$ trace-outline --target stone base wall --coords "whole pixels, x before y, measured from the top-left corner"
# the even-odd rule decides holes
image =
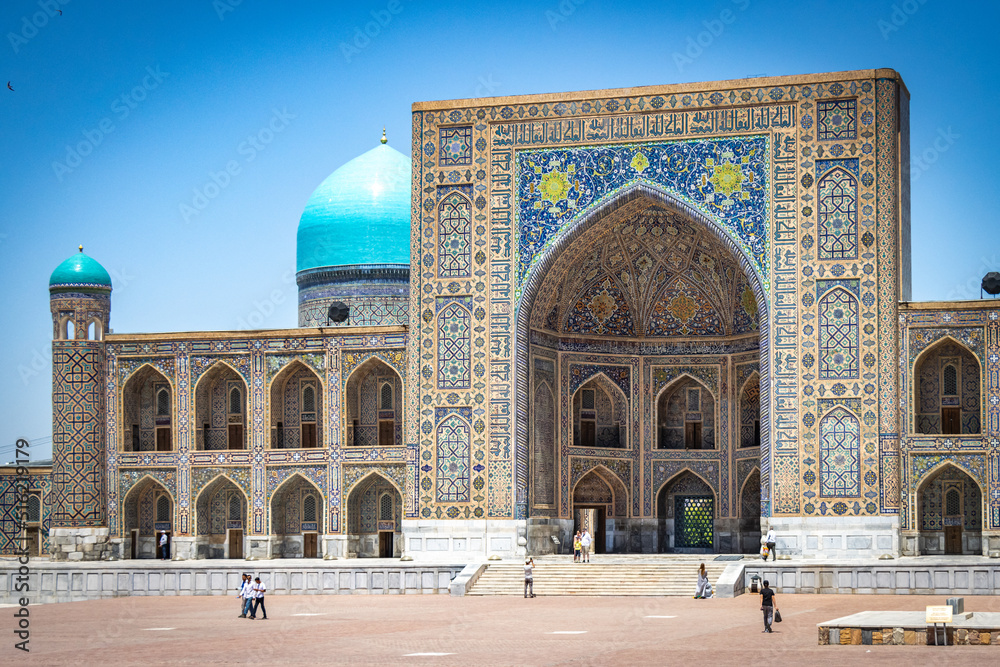
[[[900,555],[899,517],[888,516],[884,517],[772,517],[761,521],[763,525],[769,524],[775,531],[777,556],[785,555],[804,558],[819,558],[835,560],[875,559],[884,554]]]
[[[977,563],[921,564],[918,559],[908,563],[888,561],[873,561],[852,564],[848,561],[840,563],[813,563],[805,562],[784,564],[780,561],[743,561],[745,586],[749,591],[753,575],[769,581],[778,594],[793,593],[866,594],[972,595],[1000,595],[1000,561],[988,561]]]
[[[182,564],[153,561],[142,567],[135,567],[136,561],[109,563],[56,563],[31,560],[28,578],[31,604],[132,596],[234,595],[243,572],[252,572],[266,583],[269,595],[353,594],[449,594],[451,581],[464,568],[461,564],[422,565],[410,563],[399,563],[364,566],[355,561],[349,563],[324,563],[320,566],[236,561],[229,563],[194,562]],[[26,593],[14,591],[19,566],[16,560],[0,562],[0,604],[14,604]]]
[[[818,645],[934,645],[934,632],[932,628],[909,629],[900,627],[875,629],[867,628],[847,628],[818,626]],[[946,627],[947,645],[1000,645],[1000,629],[970,629]]]
[[[903,556],[913,556],[939,554],[944,555],[944,533],[940,531],[903,531],[900,537],[900,550]],[[996,557],[1000,555],[1000,531],[989,531],[985,530],[981,532],[963,531],[963,553]]]
[[[494,555],[504,558],[517,558],[525,556],[527,543],[527,526],[524,520],[403,520],[403,553],[417,561],[427,561],[448,560],[465,562],[484,559]]]
[[[51,552],[50,556],[53,561],[90,561],[105,560],[112,555],[112,548],[107,527],[57,527],[51,529],[49,535]]]

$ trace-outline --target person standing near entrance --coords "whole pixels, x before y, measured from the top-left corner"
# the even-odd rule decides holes
[[[168,560],[168,537],[165,530],[161,530],[161,535],[159,540],[159,544],[160,554],[161,560]]]
[[[573,560],[575,563],[580,561],[582,545],[581,544],[581,536],[580,531],[577,531],[574,536],[573,539],[574,559]]]
[[[589,563],[590,550],[593,540],[588,530],[584,529],[581,539],[581,558],[582,562]]]
[[[768,531],[765,538],[765,543],[767,547],[769,555],[771,556],[772,560],[776,560],[775,547],[775,535],[773,527],[769,526]]]
[[[760,593],[761,599],[761,610],[763,613],[764,627],[763,633],[773,633],[771,626],[774,612],[777,610],[775,599],[776,598],[774,590],[769,588],[769,584],[768,580],[763,580],[763,588]]]
[[[524,567],[524,575],[525,579],[524,586],[524,597],[526,598],[530,597],[533,598],[537,596],[533,592],[533,568],[534,564],[533,559],[529,557],[526,559]]]

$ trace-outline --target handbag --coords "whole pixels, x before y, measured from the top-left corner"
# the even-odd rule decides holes
[[[779,623],[783,620],[781,618],[780,611],[776,609],[775,608],[774,617],[774,621],[775,623]]]

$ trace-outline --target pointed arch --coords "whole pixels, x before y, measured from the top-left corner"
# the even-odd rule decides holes
[[[316,516],[317,532],[324,533],[326,517],[324,498],[324,494],[316,482],[297,471],[295,471],[284,478],[270,494],[268,512],[268,532],[273,535],[278,534],[299,533],[299,530],[290,531],[284,516],[279,516],[279,512],[286,511],[287,503],[293,501],[297,503],[298,499],[289,498],[289,492],[304,487],[317,496]],[[281,530],[277,530],[280,526]]]
[[[225,534],[228,524],[228,504],[213,507],[211,501],[218,493],[226,489],[237,491],[240,498],[242,515],[243,531],[247,530],[251,507],[250,497],[247,492],[242,486],[226,473],[219,473],[203,485],[198,490],[196,494],[192,494],[194,511],[192,519],[192,534],[201,536]],[[224,513],[220,516],[215,516],[219,511]]]
[[[357,366],[344,380],[343,402],[344,428],[344,446],[398,446],[402,444],[403,413],[402,408],[403,378],[398,371],[379,357],[373,355]],[[386,381],[393,385],[393,405],[391,410],[382,410],[380,406],[380,388]]]
[[[241,373],[224,359],[217,359],[200,376],[194,385],[193,392],[195,447],[199,450],[233,450],[246,449],[247,423],[249,416],[249,385]],[[239,398],[238,406],[232,404],[234,388],[238,390]],[[239,411],[234,411],[233,407],[239,407]]]
[[[984,417],[985,375],[982,358],[966,344],[951,335],[946,334],[923,349],[914,359],[910,368],[907,396],[912,400],[912,408],[908,417],[908,426],[914,434],[981,434]],[[953,369],[956,393],[948,393],[945,389],[946,371],[949,366]]]
[[[365,474],[345,490],[344,498],[349,498],[351,494],[360,488],[366,487],[378,479],[390,485],[399,493],[401,498],[404,497],[404,491],[394,480],[377,470],[371,470]]]
[[[857,299],[851,292],[839,286],[826,291],[817,303],[819,331],[819,379],[855,380],[859,378],[859,304]]]
[[[279,370],[270,381],[267,388],[269,399],[266,406],[266,419],[269,449],[322,448],[325,442],[324,434],[325,416],[323,408],[326,395],[323,378],[315,369],[298,359],[292,359]],[[306,387],[314,388],[312,410],[304,404]]]
[[[175,395],[173,382],[160,370],[150,363],[144,363],[128,375],[121,384],[119,399],[120,411],[119,416],[121,451],[172,451],[175,440],[173,415]],[[168,413],[160,414],[160,392],[166,390]]]
[[[573,446],[590,447],[628,448],[629,444],[629,433],[630,403],[626,394],[604,371],[597,371],[580,383],[569,398],[571,408],[572,424],[571,438]],[[588,406],[586,391],[596,392],[592,397],[594,402]]]
[[[715,426],[717,418],[717,398],[707,385],[704,380],[684,371],[665,384],[657,394],[653,402],[653,422],[655,426],[656,442],[655,446],[659,449],[715,449],[717,445],[715,441]]]
[[[760,408],[761,402],[759,373],[754,369],[739,388],[738,400],[739,444],[740,448],[759,447],[761,438],[760,427]]]
[[[665,489],[669,489],[672,484],[679,480],[684,474],[689,474],[704,484],[706,488],[710,491],[714,500],[717,500],[718,496],[714,487],[705,477],[688,466],[684,466],[678,470],[663,482],[657,489],[654,496],[659,504],[661,494]],[[657,507],[657,512],[660,510]]]
[[[629,516],[630,501],[628,488],[616,473],[602,463],[597,463],[579,478],[570,490],[570,498],[576,503],[576,493],[581,483],[588,477],[593,475],[602,481],[611,492],[611,503],[609,503],[610,517],[619,518],[625,518]]]
[[[917,496],[925,490],[926,485],[946,469],[952,467],[963,473],[975,482],[977,488],[981,494],[986,494],[982,480],[980,480],[976,473],[968,467],[959,459],[948,459],[939,462],[924,472],[916,485],[915,492]]]

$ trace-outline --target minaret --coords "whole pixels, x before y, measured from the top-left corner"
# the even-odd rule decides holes
[[[59,265],[49,279],[50,305],[53,322],[52,362],[53,376],[53,465],[52,472],[53,510],[50,534],[53,560],[99,560],[110,556],[106,505],[107,499],[104,425],[105,421],[105,352],[104,335],[109,327],[111,282],[108,272],[96,261],[84,254],[80,245],[79,252]]]

